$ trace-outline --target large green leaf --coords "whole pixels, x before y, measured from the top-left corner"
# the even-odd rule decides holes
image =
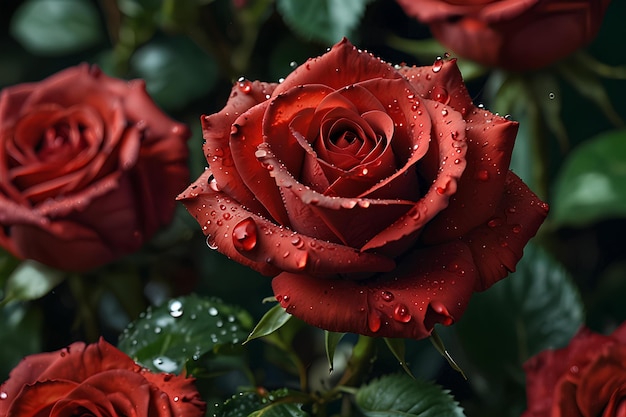
[[[136,51],[130,62],[133,75],[137,76],[145,80],[147,90],[157,103],[166,110],[177,110],[208,93],[213,87],[217,78],[217,66],[212,57],[208,55],[192,42],[188,37],[163,37],[153,40]]]
[[[352,32],[358,25],[367,5],[370,0],[317,0],[313,1],[291,0],[277,0],[278,11],[290,27],[297,33],[306,38],[313,39],[329,44],[333,44],[339,41],[343,37],[351,37]]]
[[[564,268],[551,258],[547,253],[535,246],[529,245],[515,272],[485,292],[474,296],[465,314],[456,326],[457,331],[465,352],[474,365],[484,372],[488,373],[493,381],[514,380],[523,381],[522,363],[543,349],[563,347],[584,322],[583,306],[578,292]]]
[[[609,218],[626,218],[626,130],[622,129],[604,133],[588,140],[577,147],[569,156],[563,165],[557,177],[554,188],[554,195],[551,207],[551,221],[558,226],[583,226]]]
[[[254,339],[266,336],[271,334],[288,322],[293,316],[286,312],[286,310],[279,304],[277,304],[269,310],[259,321],[247,338],[245,342],[246,343]]]
[[[284,389],[280,389],[268,393],[262,394],[258,392],[242,392],[233,396],[217,409],[214,415],[217,417],[304,417],[309,415],[301,409],[303,401],[311,401],[305,394]]]
[[[0,309],[0,381],[5,381],[8,377],[10,371],[24,356],[35,353],[40,352],[42,348],[42,316],[40,311],[27,303],[14,303]]]
[[[94,45],[104,38],[104,35],[97,10],[93,2],[81,0],[27,0],[20,5],[11,22],[11,34],[27,49],[35,54],[46,55],[60,55],[80,51]]]
[[[195,295],[173,299],[158,308],[148,308],[141,318],[129,325],[122,334],[119,341],[119,348],[145,367],[160,372],[179,373],[190,362],[196,361],[203,355],[226,345],[240,344],[245,338],[253,322],[248,313],[234,306],[228,305],[216,298],[202,298]]]
[[[356,402],[363,414],[369,417],[407,417],[411,416],[420,417],[438,417],[442,416],[453,417],[464,416],[463,410],[449,393],[433,383],[413,379],[406,374],[395,374],[382,377],[360,388],[356,395]]]

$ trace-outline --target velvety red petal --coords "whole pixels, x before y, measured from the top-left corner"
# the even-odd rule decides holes
[[[235,168],[229,144],[234,122],[239,116],[258,104],[263,103],[275,88],[275,84],[245,81],[244,88],[240,87],[240,83],[236,84],[232,89],[229,99],[225,107],[220,112],[201,118],[205,143],[203,147],[206,158],[221,189],[233,198],[252,210],[261,213],[266,213],[265,208],[256,199],[253,192],[247,187]]]
[[[270,168],[269,172],[281,189],[292,227],[300,233],[323,240],[328,240],[356,248],[361,245],[375,233],[388,225],[391,219],[398,218],[412,206],[414,202],[403,200],[375,200],[327,196],[297,182],[274,155],[268,144],[261,144],[256,154],[260,161]]]
[[[372,336],[421,339],[429,336],[436,323],[450,325],[461,317],[471,296],[476,276],[470,252],[462,243],[455,243],[416,251],[403,258],[398,268],[377,278],[358,281],[351,281],[340,279],[321,279],[306,275],[283,273],[273,279],[272,284],[277,299],[286,311],[312,325],[331,331],[356,333]]]
[[[535,234],[548,213],[548,206],[544,203],[513,173],[509,171],[505,185],[505,190],[496,206],[494,216],[484,224],[476,228],[461,238],[471,249],[481,278],[477,282],[476,290],[481,291],[488,288],[514,270],[517,263],[522,257],[524,247]]]
[[[141,375],[154,386],[158,388],[161,392],[166,394],[169,401],[169,407],[171,408],[173,416],[181,416],[186,417],[203,416],[206,405],[202,399],[194,384],[195,379],[180,375],[166,374],[160,373],[156,374],[143,369]],[[151,417],[156,409],[147,415]],[[153,402],[152,407],[156,408]]]
[[[51,412],[56,402],[68,395],[78,384],[74,382],[61,380],[48,380],[35,383],[31,385],[25,385],[15,398],[8,397],[2,401],[9,404],[5,414],[2,416],[11,417],[31,417],[52,416]]]
[[[278,95],[298,85],[321,84],[337,89],[365,80],[377,78],[398,78],[399,74],[393,67],[367,52],[358,49],[345,38],[336,44],[325,54],[319,57],[310,59],[292,72],[285,79],[275,90],[274,95]]]
[[[191,186],[179,198],[201,226],[211,245],[227,256],[266,275],[275,275],[281,271],[305,272],[317,275],[325,275],[335,273],[373,272],[391,270],[395,264],[393,260],[373,253],[362,253],[352,248],[319,240],[303,234],[296,233],[283,226],[278,226],[264,218],[250,212],[221,192],[212,190],[207,184],[211,173],[207,171]]]
[[[432,138],[428,152],[420,161],[418,171],[422,177],[421,181],[429,186],[428,191],[413,206],[410,210],[388,227],[379,233],[366,243],[363,249],[383,248],[391,243],[395,244],[400,241],[413,238],[417,232],[424,228],[435,216],[447,207],[451,196],[455,195],[458,189],[458,182],[466,167],[465,155],[467,147],[464,128],[465,124],[459,113],[440,103],[425,100],[422,104],[423,110],[428,112],[433,123],[430,134]],[[442,112],[446,113],[444,117]]]

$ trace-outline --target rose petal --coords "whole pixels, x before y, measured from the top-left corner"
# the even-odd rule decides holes
[[[420,161],[419,171],[423,183],[430,184],[428,190],[420,200],[413,204],[412,208],[392,224],[377,234],[363,246],[363,250],[378,248],[393,245],[390,249],[397,250],[398,245],[407,246],[401,241],[412,241],[416,233],[422,229],[440,212],[448,206],[449,199],[457,192],[458,182],[466,166],[465,155],[467,146],[464,134],[465,123],[460,114],[441,104],[425,100],[422,104],[424,110],[428,111],[433,122],[431,134],[432,138],[428,152]],[[444,118],[442,114],[443,111],[447,112]]]
[[[167,374],[160,373],[156,374],[144,369],[140,373],[146,380],[166,394],[173,416],[191,416],[198,415],[199,410],[204,410],[206,406],[194,384],[195,379],[181,375]],[[156,401],[152,401],[151,408],[151,412],[146,416],[152,416],[162,409]],[[159,399],[163,396],[159,395],[154,397]]]
[[[398,78],[399,74],[393,67],[367,52],[359,50],[345,38],[336,44],[325,54],[319,57],[310,59],[291,73],[285,79],[274,91],[273,95],[281,94],[298,85],[319,84],[322,79],[324,84],[334,89],[339,89],[364,80],[383,78]]]
[[[245,183],[233,165],[233,161],[229,144],[234,122],[239,116],[258,104],[267,100],[267,95],[271,94],[276,85],[258,82],[250,82],[246,81],[243,89],[237,84],[233,87],[227,104],[220,112],[201,118],[205,143],[203,147],[206,158],[210,165],[219,187],[232,197],[255,212],[267,214],[265,209]],[[283,217],[277,213],[272,213],[280,218]]]
[[[289,214],[292,227],[299,232],[319,239],[342,243],[348,246],[357,247],[370,238],[372,234],[386,226],[391,218],[397,218],[412,206],[414,202],[403,200],[375,200],[355,198],[333,197],[321,194],[308,187],[299,184],[274,155],[268,143],[260,144],[256,154],[260,161],[272,169],[269,172],[280,188]],[[349,216],[345,210],[351,211]]]
[[[61,380],[51,380],[49,381],[36,382],[32,385],[27,385],[23,386],[17,398],[9,398],[7,395],[6,403],[10,402],[4,415],[8,417],[19,416],[29,417],[46,416],[52,416],[51,411],[58,400],[64,397],[72,391],[78,384],[74,382]]]
[[[391,259],[371,253],[362,253],[352,248],[315,239],[309,236],[298,234],[282,226],[278,226],[267,220],[250,212],[223,193],[211,190],[207,184],[211,173],[207,170],[192,186],[178,197],[202,227],[204,232],[221,253],[266,275],[275,275],[280,271],[305,272],[318,275],[334,273],[345,273],[386,271],[392,269],[395,264]]]
[[[584,371],[576,390],[575,400],[582,415],[597,416],[621,416],[618,412],[620,405],[626,397],[626,345],[609,344],[602,347],[593,361]]]
[[[314,326],[337,332],[350,332],[379,337],[402,337],[418,339],[429,337],[435,323],[450,325],[460,317],[465,309],[472,293],[476,274],[470,252],[463,244],[456,242],[451,244],[415,251],[404,258],[398,268],[377,278],[364,281],[351,281],[340,279],[319,279],[314,277],[285,272],[274,278],[272,284],[277,299],[286,311]]]
[[[533,237],[544,220],[548,212],[548,206],[544,203],[513,173],[509,172],[507,176],[504,192],[493,217],[484,224],[471,231],[461,238],[470,247],[478,268],[480,278],[477,282],[476,290],[481,291],[488,288],[514,270],[517,263],[522,256],[524,247],[530,238]]]

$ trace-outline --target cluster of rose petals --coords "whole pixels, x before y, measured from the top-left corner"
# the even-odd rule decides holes
[[[515,71],[533,70],[547,66],[567,56],[590,43],[596,36],[609,4],[611,0],[397,0],[407,15],[414,17],[429,26],[434,37],[458,56],[472,60],[484,65]]]
[[[195,387],[192,378],[170,374],[155,374],[139,366],[122,352],[102,339],[97,343],[88,345],[78,342],[58,351],[27,356],[12,370],[9,379],[0,386],[0,416],[29,417],[105,416],[112,417],[203,417],[206,407]]]
[[[548,209],[508,167],[518,124],[473,105],[454,60],[439,60],[429,67],[395,67],[343,40],[323,55],[299,66],[280,84],[241,80],[234,86],[224,110],[202,118],[205,154],[210,167],[179,197],[207,235],[207,244],[238,262],[274,278],[272,284],[276,298],[287,312],[323,329],[376,336],[427,338],[436,323],[448,325],[460,318],[473,292],[484,290],[513,270],[528,240],[536,233]]]
[[[626,415],[626,324],[622,324],[611,335],[607,336],[595,333],[586,328],[581,329],[572,339],[568,346],[560,349],[542,351],[525,363],[527,394],[527,409],[522,417],[620,417]]]
[[[29,258],[63,270],[84,271],[107,263],[123,255],[134,252],[161,227],[169,223],[174,213],[176,196],[189,180],[186,139],[190,136],[187,127],[172,120],[159,109],[148,95],[143,80],[126,81],[106,76],[98,68],[82,65],[66,69],[42,81],[17,85],[4,89],[0,96],[0,245],[19,258]]]

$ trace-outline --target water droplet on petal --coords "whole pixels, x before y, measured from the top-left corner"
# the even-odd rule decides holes
[[[391,292],[386,290],[382,290],[384,291],[381,291],[381,297],[384,301],[391,302],[394,298],[394,294]]]
[[[436,101],[441,103],[446,104],[448,103],[450,98],[447,89],[442,86],[436,85],[438,86],[433,87],[431,94],[431,98]]]
[[[408,308],[404,305],[402,304],[398,304],[395,308],[393,314],[394,321],[395,320],[404,323],[406,323],[410,321],[412,317],[410,313]]]
[[[302,255],[297,259],[296,264],[296,268],[300,270],[302,270],[306,268],[308,260],[308,252],[302,252]]]
[[[250,216],[237,224],[233,229],[232,236],[234,247],[239,251],[250,251],[257,245],[257,226],[254,220]]]
[[[208,235],[206,239],[206,243],[209,248],[213,250],[219,249],[215,239],[212,235]]]
[[[380,314],[376,311],[372,311],[368,316],[368,326],[371,332],[378,332],[381,326],[381,319]]]
[[[494,228],[502,225],[502,219],[498,218],[494,218],[490,220],[489,220],[487,224],[490,228]]]
[[[238,86],[239,90],[246,94],[248,94],[251,92],[252,88],[252,83],[248,80],[239,78]]]
[[[304,243],[303,239],[299,236],[294,236],[291,241],[291,244],[297,248],[297,249],[301,249],[304,247]]]
[[[8,394],[5,392],[0,392],[0,400],[4,400],[8,398]]]
[[[516,234],[520,233],[522,229],[522,226],[519,224],[517,224],[512,227],[512,232]]]
[[[486,170],[479,170],[476,174],[476,178],[479,180],[483,181],[487,181],[489,178],[489,172]]]
[[[432,69],[432,70],[434,73],[438,73],[442,68],[444,63],[443,58],[439,56],[440,57],[437,57],[433,64]]]

